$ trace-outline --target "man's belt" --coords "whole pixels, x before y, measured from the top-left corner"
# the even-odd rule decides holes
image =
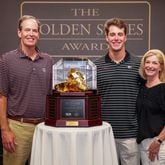
[[[24,123],[38,124],[44,121],[44,119],[42,118],[29,118],[17,117],[8,115],[8,118],[14,120]]]

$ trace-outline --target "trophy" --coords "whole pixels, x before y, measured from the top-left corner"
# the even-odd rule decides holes
[[[47,95],[46,106],[46,111],[45,124],[47,125],[59,127],[84,127],[100,125],[102,124],[101,115],[101,98],[97,91],[97,71],[96,67],[94,63],[88,59],[70,58],[63,58],[53,65],[52,85],[53,91],[52,95]]]

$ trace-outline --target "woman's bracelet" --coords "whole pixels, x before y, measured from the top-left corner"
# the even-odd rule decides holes
[[[157,141],[158,142],[161,144],[162,142],[162,140],[157,137],[155,138]]]

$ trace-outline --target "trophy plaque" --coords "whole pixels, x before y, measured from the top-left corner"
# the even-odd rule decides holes
[[[63,58],[53,65],[53,81],[52,85],[53,91],[52,95],[47,95],[46,106],[46,111],[45,124],[50,126],[61,127],[86,127],[100,125],[102,124],[101,115],[101,98],[97,91],[96,68],[94,63],[88,59],[68,58]]]

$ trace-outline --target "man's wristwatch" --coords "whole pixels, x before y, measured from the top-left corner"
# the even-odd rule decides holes
[[[160,143],[161,145],[162,141],[162,140],[157,137],[156,138],[155,137],[156,141]]]

